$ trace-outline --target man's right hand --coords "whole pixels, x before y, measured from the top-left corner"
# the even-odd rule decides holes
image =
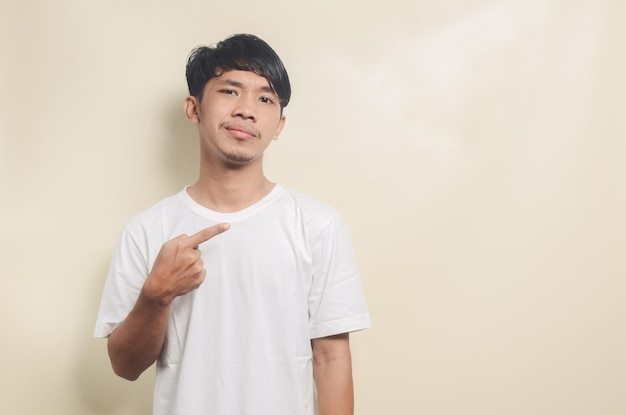
[[[229,224],[222,223],[204,229],[190,236],[186,235],[181,235],[167,242],[162,246],[151,271],[143,287],[144,293],[148,298],[165,306],[169,305],[176,297],[186,294],[199,287],[205,279],[206,273],[199,248],[200,244],[229,229]]]

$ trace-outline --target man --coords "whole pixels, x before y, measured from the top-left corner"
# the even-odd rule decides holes
[[[263,153],[272,140],[277,139],[285,123],[284,107],[288,104],[291,91],[288,77],[280,58],[264,41],[252,35],[235,35],[213,46],[194,49],[188,61],[186,72],[190,95],[183,106],[188,119],[197,126],[200,143],[200,173],[197,182],[127,222],[112,260],[95,329],[96,337],[108,337],[108,350],[114,373],[133,381],[156,361],[154,415],[341,415],[354,413],[349,332],[370,327],[370,320],[346,227],[336,211],[268,180],[263,173]]]

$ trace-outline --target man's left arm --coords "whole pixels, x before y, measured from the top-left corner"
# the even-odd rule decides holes
[[[312,339],[314,370],[318,400],[319,415],[354,415],[354,400],[351,355],[348,332],[337,335]]]

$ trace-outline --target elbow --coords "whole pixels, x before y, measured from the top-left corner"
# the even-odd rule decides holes
[[[115,359],[113,355],[110,355],[110,360],[113,371],[116,375],[124,379],[129,381],[133,381],[137,380],[140,376],[154,361],[149,362],[151,363],[140,364],[135,360],[133,360],[119,356]]]
[[[114,373],[118,376],[126,380],[130,381],[134,381],[138,379],[142,372],[143,371],[138,371],[130,369],[121,365],[117,364],[111,360],[111,365]]]
[[[138,366],[136,359],[132,359],[126,351],[117,347],[115,340],[110,335],[108,343],[108,354],[113,372],[118,376],[126,380],[131,381],[137,380],[146,368]]]

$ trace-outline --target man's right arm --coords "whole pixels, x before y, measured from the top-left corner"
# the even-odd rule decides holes
[[[172,302],[177,297],[186,294],[199,287],[204,280],[206,274],[198,245],[229,229],[229,224],[219,224],[200,231],[192,236],[182,235],[167,242],[163,245],[155,261],[154,265],[143,286],[135,305],[126,318],[108,337],[108,352],[114,372],[119,376],[129,380],[135,380],[156,361],[162,349]]]
[[[149,367],[155,362],[159,355],[163,345],[170,308],[170,304],[161,304],[147,293],[145,284],[135,305],[124,321],[108,336],[108,351],[113,371],[119,376],[131,381],[135,380]]]

